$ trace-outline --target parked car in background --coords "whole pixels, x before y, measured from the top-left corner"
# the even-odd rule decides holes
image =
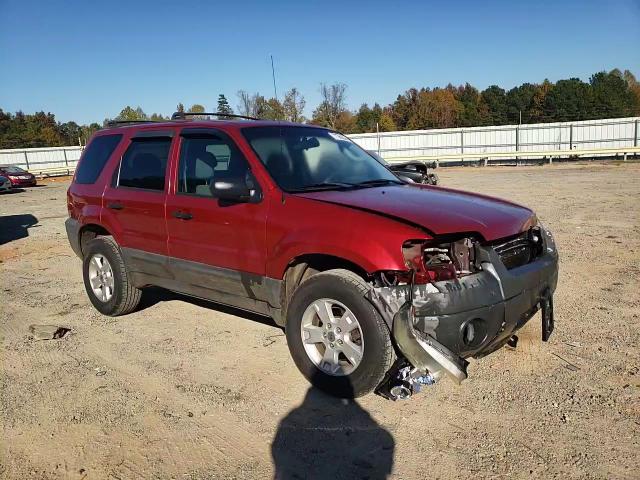
[[[4,193],[5,192],[10,191],[12,187],[10,180],[6,177],[4,176],[0,176],[0,192]]]
[[[385,166],[401,179],[408,183],[414,183],[430,185],[436,185],[440,182],[436,173],[429,172],[429,168],[434,169],[437,167],[435,162],[428,164],[417,160],[405,162],[390,163],[375,152],[371,151],[368,151],[374,158]]]
[[[10,182],[13,187],[29,187],[37,185],[36,177],[34,175],[23,169],[14,165],[0,165],[0,175],[8,178]]]

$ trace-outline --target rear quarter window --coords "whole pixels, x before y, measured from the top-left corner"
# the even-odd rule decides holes
[[[94,138],[89,144],[85,150],[76,172],[75,179],[75,183],[82,184],[93,184],[98,178],[111,155],[116,148],[122,138],[122,134],[115,134],[113,135],[104,135]]]

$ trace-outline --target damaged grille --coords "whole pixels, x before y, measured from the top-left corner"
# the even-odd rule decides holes
[[[498,244],[493,247],[504,265],[508,270],[522,266],[531,262],[536,258],[542,254],[542,239],[539,228],[533,228],[503,243]]]

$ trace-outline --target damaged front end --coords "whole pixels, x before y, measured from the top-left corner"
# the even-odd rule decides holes
[[[541,227],[533,227],[527,231],[499,242],[484,243],[470,236],[429,242],[419,241],[406,242],[403,248],[408,272],[382,272],[370,294],[370,299],[377,307],[391,328],[399,357],[376,392],[393,400],[405,398],[446,376],[459,385],[466,377],[467,358],[483,356],[500,348],[542,307],[552,305],[551,298],[557,284],[558,256],[551,235]],[[553,319],[549,322],[549,311],[543,317],[553,328]],[[545,332],[543,327],[543,339],[548,338],[550,331]]]

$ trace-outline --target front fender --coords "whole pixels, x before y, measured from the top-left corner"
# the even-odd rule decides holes
[[[408,239],[430,239],[428,235],[418,228],[374,213],[365,212],[338,205],[320,202],[292,196],[287,198],[285,202],[274,202],[269,214],[269,226],[267,240],[267,275],[273,278],[282,278],[287,267],[293,259],[302,255],[317,254],[329,255],[347,260],[357,265],[368,273],[384,270],[406,271],[401,245]]]

